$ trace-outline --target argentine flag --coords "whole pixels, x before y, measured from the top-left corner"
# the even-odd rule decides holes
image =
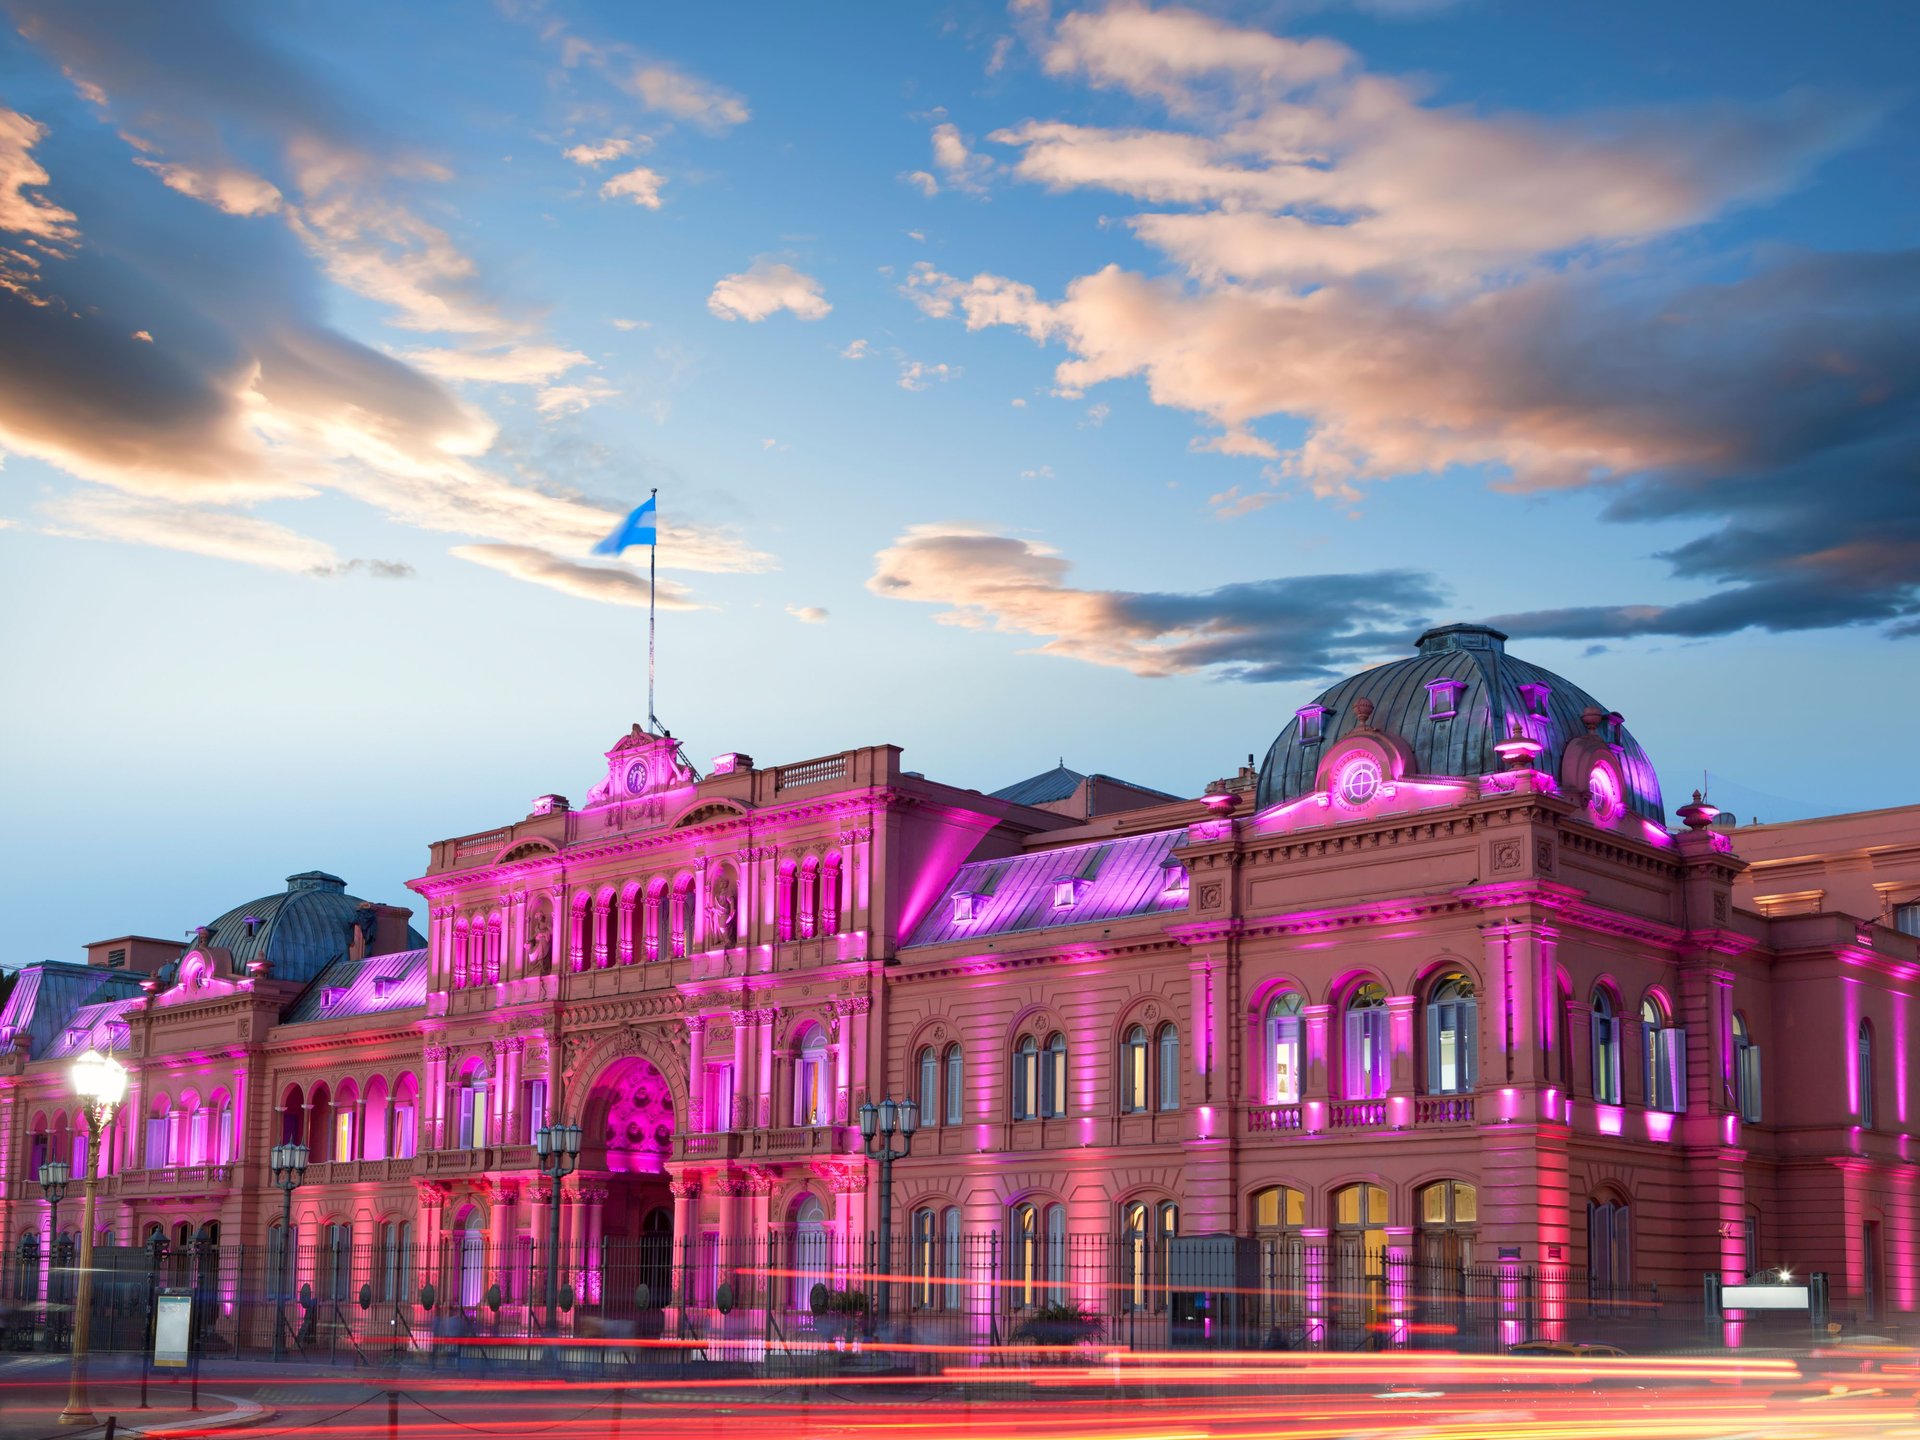
[[[651,497],[635,509],[615,529],[593,548],[593,553],[617,556],[629,547],[639,545],[653,546],[657,544],[656,497]]]

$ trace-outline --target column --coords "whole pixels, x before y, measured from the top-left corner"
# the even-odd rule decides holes
[[[697,1254],[697,1237],[694,1232],[697,1204],[702,1188],[701,1173],[694,1171],[671,1177],[669,1183],[673,1204],[673,1237],[674,1251],[670,1271],[670,1286],[674,1303],[684,1307],[691,1291],[696,1288],[693,1268]],[[663,1304],[667,1299],[658,1297]]]
[[[732,1129],[746,1129],[752,1124],[752,1112],[749,1101],[749,1073],[750,1048],[754,1039],[752,1024],[755,1012],[744,1009],[732,1011],[733,1035],[733,1060]]]
[[[526,1291],[524,1298],[529,1305],[540,1306],[544,1304],[547,1270],[552,1261],[549,1245],[550,1235],[550,1210],[554,1188],[552,1182],[544,1178],[526,1184],[523,1191],[527,1214],[526,1231],[532,1242],[535,1261],[525,1281]]]
[[[489,1147],[496,1147],[507,1143],[509,1133],[507,1129],[507,1042],[503,1037],[490,1041],[493,1058],[490,1075],[488,1133]]]
[[[706,1019],[702,1015],[684,1017],[688,1035],[689,1057],[688,1084],[688,1103],[691,1133],[703,1133],[707,1128],[703,1114],[704,1103],[705,1063],[704,1047]]]
[[[507,922],[506,953],[502,969],[503,977],[516,980],[523,973],[527,928],[528,895],[523,890],[511,896]]]
[[[1306,1342],[1307,1348],[1322,1349],[1328,1348],[1330,1313],[1327,1285],[1329,1262],[1330,1230],[1325,1227],[1303,1227],[1301,1231],[1303,1246],[1303,1281],[1305,1289]]]
[[[617,963],[624,966],[634,964],[634,935],[635,893],[626,893],[619,898],[618,905],[620,936]]]
[[[566,956],[565,968],[572,973],[587,969],[587,953],[590,943],[590,900],[584,904],[576,903],[567,909],[564,916]]]
[[[576,1179],[572,1184],[562,1185],[562,1233],[563,1279],[573,1285],[576,1296],[576,1308],[585,1295],[585,1236],[582,1182]]]
[[[443,1149],[446,1088],[445,1064],[448,1051],[444,1045],[430,1044],[424,1047],[425,1071],[418,1101],[420,1134],[417,1149]]]
[[[1409,1328],[1412,1304],[1413,1227],[1388,1226],[1385,1231],[1386,1239],[1385,1267],[1386,1271],[1385,1323],[1387,1344],[1395,1348],[1407,1348],[1411,1339]]]
[[[514,1212],[517,1190],[514,1186],[502,1184],[493,1187],[492,1204],[489,1219],[489,1261],[490,1283],[499,1283],[504,1295],[512,1295],[513,1245],[517,1231]]]
[[[1304,1084],[1302,1088],[1303,1128],[1311,1132],[1324,1131],[1328,1124],[1328,1108],[1333,1093],[1330,1066],[1329,1033],[1332,1006],[1325,1004],[1309,1004],[1302,1008],[1306,1050]]]
[[[592,968],[602,969],[608,966],[609,930],[615,913],[612,896],[593,900],[591,907],[593,943]]]
[[[835,1097],[834,1120],[840,1124],[848,1124],[849,1110],[851,1017],[845,1001],[837,1001],[832,1021],[833,1058],[835,1069]]]
[[[1414,1124],[1413,1095],[1418,1087],[1414,1076],[1415,1038],[1415,997],[1411,995],[1390,995],[1387,1000],[1390,1052],[1390,1065],[1387,1110],[1388,1124],[1395,1128],[1408,1128]]]
[[[757,1124],[762,1128],[769,1128],[775,1125],[775,1092],[774,1035],[779,1013],[778,1008],[768,1007],[757,1012],[759,1031],[759,1062],[756,1077]]]
[[[604,1203],[610,1191],[603,1183],[591,1182],[581,1187],[585,1208],[585,1235],[582,1262],[583,1273],[582,1299],[599,1303],[603,1286],[602,1261],[602,1245],[604,1218]]]
[[[522,1071],[525,1042],[524,1036],[510,1036],[505,1040],[501,1082],[504,1093],[504,1125],[500,1135],[500,1144],[531,1143],[531,1135],[523,1130],[520,1112],[523,1089]]]
[[[870,1017],[873,1001],[866,994],[848,998],[846,1024],[851,1032],[849,1068],[853,1079],[852,1090],[841,1118],[843,1123],[852,1123],[857,1120],[857,1106],[869,1097],[871,1084],[876,1080],[884,1087],[884,1076],[870,1077],[869,1043]],[[927,1117],[922,1117],[922,1124],[929,1123]]]

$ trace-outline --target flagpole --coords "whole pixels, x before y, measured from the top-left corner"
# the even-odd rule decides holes
[[[655,713],[655,592],[657,565],[657,486],[649,492],[656,502],[654,541],[650,546],[649,577],[649,636],[648,659],[648,715],[649,729],[658,732],[658,722]]]

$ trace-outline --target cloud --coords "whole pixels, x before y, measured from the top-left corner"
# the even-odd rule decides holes
[[[413,527],[562,554],[582,554],[614,525],[621,504],[573,491],[530,461],[524,435],[503,446],[497,420],[447,387],[449,381],[530,385],[549,416],[612,392],[597,378],[555,383],[587,362],[580,352],[546,341],[488,295],[477,268],[442,229],[418,218],[410,193],[443,173],[373,128],[364,107],[343,105],[287,57],[241,29],[251,13],[208,7],[164,14],[141,4],[73,9],[18,0],[13,7],[34,44],[138,118],[139,133],[99,124],[14,130],[21,153],[0,150],[0,193],[10,234],[0,235],[0,283],[10,254],[29,254],[32,290],[0,284],[0,446],[147,503],[70,512],[61,522],[74,531],[224,555],[285,557],[287,567],[334,564],[312,540],[212,506],[339,492]],[[389,307],[389,324],[435,333],[435,341],[399,358],[335,328],[319,272]],[[663,537],[663,565],[718,573],[773,565],[729,528],[680,523]],[[246,167],[283,196],[270,218],[237,197],[223,135],[244,132],[261,168]],[[37,148],[53,145],[61,158],[44,169],[89,176],[85,188],[40,205]]]
[[[610,322],[614,327],[623,331],[629,331],[640,330],[649,328],[649,322],[630,318],[614,318]]]
[[[1434,578],[1414,571],[1300,576],[1226,585],[1205,593],[1086,590],[1067,584],[1070,563],[1045,544],[966,525],[914,526],[879,553],[867,588],[877,595],[946,607],[936,618],[943,624],[1045,638],[1028,653],[1060,656],[1152,677],[1199,673],[1243,682],[1326,679],[1403,645],[1442,598]]]
[[[47,133],[46,127],[18,112],[0,106],[0,229],[28,238],[63,244],[78,240],[77,215],[29,191],[47,185],[51,177],[31,153],[36,145]]]
[[[1039,41],[1048,73],[1126,92],[1164,107],[1170,123],[1118,129],[1029,120],[990,137],[1019,151],[1012,174],[1055,191],[1097,187],[1151,207],[1127,220],[1135,236],[1173,262],[1176,272],[1152,278],[1110,263],[1046,297],[1018,277],[984,273],[965,278],[917,264],[903,288],[923,311],[1065,347],[1055,389],[1071,397],[1110,381],[1140,378],[1151,400],[1209,422],[1195,449],[1267,462],[1280,487],[1215,495],[1216,514],[1251,514],[1295,487],[1343,500],[1393,478],[1471,469],[1511,489],[1599,489],[1609,522],[1695,519],[1704,533],[1664,555],[1677,580],[1720,587],[1700,601],[1545,610],[1505,618],[1517,633],[1614,635],[1905,621],[1920,602],[1920,548],[1897,496],[1920,464],[1919,254],[1808,255],[1773,249],[1689,258],[1670,238],[1785,191],[1876,124],[1885,103],[1798,90],[1761,103],[1680,105],[1546,117],[1433,105],[1409,82],[1372,72],[1344,45],[1268,34],[1190,11],[1121,5],[1069,15]],[[1283,448],[1253,428],[1269,416],[1297,421],[1305,438]],[[1838,484],[1862,504],[1820,502]]]
[[[602,603],[644,607],[648,604],[648,581],[643,576],[617,565],[589,565],[568,561],[537,548],[511,544],[475,544],[452,547],[449,554],[574,597]],[[663,579],[656,584],[656,600],[658,609],[684,611],[706,608],[693,601],[684,586]]]
[[[903,178],[920,190],[922,194],[928,198],[936,196],[940,190],[939,182],[932,173],[921,169],[905,173]]]
[[[934,165],[950,187],[966,193],[981,194],[985,192],[985,181],[995,168],[991,158],[973,152],[959,129],[951,123],[941,123],[934,128],[931,139]],[[927,178],[924,172],[915,172],[916,177]]]
[[[960,371],[943,363],[932,363],[915,360],[902,360],[898,380],[900,388],[912,391],[923,391],[934,383],[942,383],[955,377]]]
[[[64,537],[152,546],[294,573],[332,573],[339,564],[329,545],[274,523],[244,514],[89,490],[45,502],[37,508],[47,518],[46,533]]]
[[[666,63],[641,63],[616,76],[617,82],[650,109],[719,133],[745,123],[752,115],[743,97]]]
[[[618,396],[621,392],[609,383],[596,377],[588,377],[573,384],[541,387],[536,396],[536,408],[542,415],[555,416],[576,413],[602,401]]]
[[[585,353],[552,344],[525,343],[489,350],[414,350],[403,358],[442,379],[525,385],[546,382],[575,367],[594,363]]]
[[[659,173],[647,167],[639,166],[614,176],[601,185],[598,192],[602,199],[629,198],[636,205],[655,210],[661,209],[660,186],[666,182]]]
[[[850,360],[859,360],[867,357],[869,353],[869,342],[863,338],[857,338],[840,352],[841,357]]]
[[[742,319],[754,324],[784,309],[804,320],[819,320],[832,310],[825,298],[819,281],[783,263],[774,263],[763,257],[755,260],[747,271],[726,276],[716,284],[708,300],[708,309],[717,317],[728,320]]]
[[[237,167],[221,167],[207,172],[186,165],[161,162],[137,156],[134,163],[153,172],[171,189],[214,206],[228,214],[245,217],[272,213],[282,208],[283,197],[279,189],[265,178]]]
[[[650,149],[652,142],[646,137],[610,137],[599,142],[577,144],[562,151],[564,158],[579,166],[594,167],[639,151]]]
[[[806,624],[823,624],[829,619],[829,613],[826,609],[816,606],[805,606],[789,603],[784,607],[787,614]]]

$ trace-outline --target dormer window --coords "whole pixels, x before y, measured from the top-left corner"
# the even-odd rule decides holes
[[[1548,700],[1552,688],[1543,684],[1531,683],[1519,686],[1527,715],[1545,717],[1548,713]]]
[[[953,893],[950,898],[952,905],[952,917],[955,923],[971,922],[978,917],[978,902],[983,898],[972,892],[963,891]]]
[[[374,979],[372,983],[373,996],[378,999],[388,998],[396,989],[401,977],[393,976],[382,976]]]
[[[1325,708],[1318,705],[1311,705],[1296,711],[1298,721],[1297,734],[1298,742],[1302,744],[1317,744],[1323,739]]]
[[[1162,893],[1167,895],[1184,894],[1189,890],[1189,876],[1186,867],[1178,861],[1169,860],[1163,863],[1163,882]]]
[[[1081,888],[1084,882],[1074,878],[1064,878],[1055,881],[1053,887],[1053,907],[1056,911],[1072,908],[1080,898]]]
[[[1450,719],[1457,713],[1457,694],[1462,684],[1448,677],[1428,683],[1429,703],[1428,718],[1433,720]]]
[[[335,1009],[344,1002],[348,994],[348,987],[327,987],[323,992],[322,1000],[323,1008],[330,1010]]]

